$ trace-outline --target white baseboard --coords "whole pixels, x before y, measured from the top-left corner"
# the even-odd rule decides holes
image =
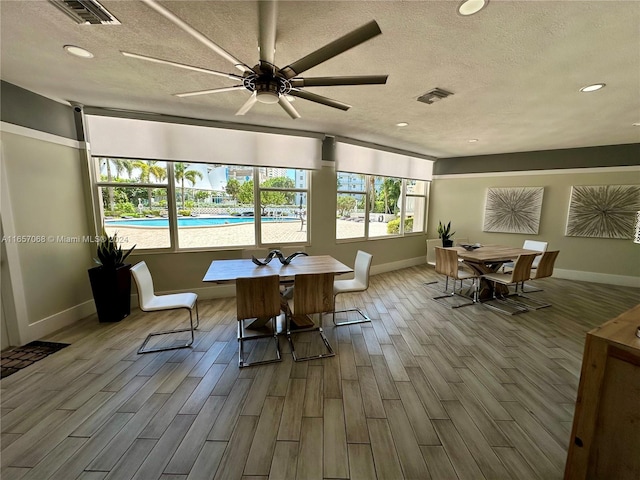
[[[374,275],[384,273],[401,269],[424,264],[425,262],[425,255],[394,262],[387,263],[379,265],[375,265],[371,267],[370,275]]]
[[[604,284],[640,288],[640,277],[618,275],[590,272],[560,269],[554,269],[553,276],[558,278]]]
[[[41,339],[46,336],[51,334],[62,328],[72,324],[91,315],[96,313],[96,308],[93,299],[62,311],[50,316],[29,324],[26,330],[26,338],[20,338],[21,344],[25,344],[35,340]]]

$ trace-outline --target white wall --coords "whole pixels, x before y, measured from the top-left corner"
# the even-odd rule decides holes
[[[432,200],[430,206],[429,231],[435,233],[438,221],[452,222],[452,229],[456,231],[458,236],[463,236],[474,242],[521,246],[525,238],[549,242],[549,250],[560,250],[556,265],[555,275],[559,277],[596,282],[640,287],[640,246],[629,240],[570,237],[564,236],[572,185],[640,185],[640,167],[605,167],[579,169],[498,174],[492,173],[441,176],[436,177],[432,185]],[[544,187],[544,193],[539,231],[538,235],[529,235],[482,232],[487,187],[517,187],[521,186]]]
[[[95,244],[83,243],[70,243],[61,238],[81,237],[89,234],[84,195],[85,182],[82,176],[81,160],[78,142],[57,138],[51,135],[41,135],[27,129],[15,128],[3,124],[3,130],[1,134],[3,183],[2,202],[2,224],[7,255],[4,267],[8,267],[17,323],[18,343],[23,344],[56,330],[91,313],[94,309],[87,274]],[[10,240],[19,235],[24,241]]]

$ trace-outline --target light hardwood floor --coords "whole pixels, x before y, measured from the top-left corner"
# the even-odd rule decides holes
[[[551,278],[537,282],[545,290],[531,295],[551,302],[554,306],[510,317],[478,305],[452,310],[429,299],[438,293],[422,283],[438,277],[428,265],[373,276],[368,292],[338,296],[339,306],[359,305],[373,318],[372,323],[325,329],[337,353],[335,357],[293,364],[286,340],[282,337],[283,362],[238,370],[234,298],[200,301],[201,325],[193,348],[143,355],[135,352],[149,331],[171,328],[185,312],[143,313],[136,309],[129,318],[114,324],[99,324],[95,315],[46,339],[72,345],[1,381],[2,479],[66,480],[325,479],[561,479],[571,427],[586,331],[639,303],[639,289],[582,283]],[[295,343],[302,353],[321,346],[306,335]],[[273,346],[266,341],[253,347],[252,355],[262,355]]]

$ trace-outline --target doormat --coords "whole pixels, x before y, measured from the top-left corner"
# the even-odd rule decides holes
[[[61,343],[38,341],[34,341],[25,345],[11,349],[1,353],[1,378],[5,378],[22,369],[70,345],[69,344]]]

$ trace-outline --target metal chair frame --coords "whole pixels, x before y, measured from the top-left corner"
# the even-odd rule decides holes
[[[138,350],[138,354],[151,353],[191,347],[195,339],[194,331],[199,327],[199,315],[197,301],[197,294],[193,293],[183,293],[160,295],[155,295],[153,280],[146,263],[142,261],[132,267],[131,272],[138,290],[139,303],[140,311],[149,312],[181,309],[185,309],[189,311],[190,328],[153,332],[148,335]],[[153,337],[173,334],[183,332],[190,332],[191,336],[190,340],[183,344],[145,348],[147,344]],[[194,325],[192,312],[194,307],[196,311],[196,324]]]
[[[441,295],[431,298],[435,301],[451,308],[459,308],[477,303],[478,299],[478,290],[476,282],[478,275],[473,273],[462,270],[459,261],[457,251],[435,246],[436,256],[436,272],[445,275],[445,287],[444,289],[445,295]],[[460,280],[460,289],[462,289],[462,282],[467,279],[472,279],[473,298],[471,302],[465,303],[458,305],[452,305],[446,302],[440,300],[457,296],[462,296],[456,293],[456,281]],[[453,278],[453,286],[452,291],[448,293],[449,278]]]
[[[534,260],[537,254],[521,254],[514,264],[514,267],[510,274],[500,273],[490,273],[482,275],[483,278],[494,283],[493,294],[492,300],[483,303],[485,306],[511,315],[525,312],[529,310],[525,304],[512,299],[511,296],[504,296],[498,297],[497,292],[496,284],[499,283],[503,285],[516,285],[530,279],[531,267]],[[499,307],[496,303],[501,303],[505,305],[513,307],[514,311]],[[517,297],[518,293],[513,295]]]
[[[335,310],[336,300],[337,295],[345,293],[350,293],[366,291],[369,285],[369,280],[372,255],[366,252],[359,250],[356,255],[354,270],[354,279],[350,280],[335,280],[333,287],[333,313],[332,318],[334,325],[339,326],[370,322],[371,320],[360,308],[356,307],[340,310]],[[335,317],[336,313],[346,313],[349,312],[357,312],[361,317],[361,319],[348,321],[336,322]]]
[[[281,313],[280,298],[280,282],[278,274],[266,277],[237,278],[236,283],[236,305],[238,325],[237,337],[239,344],[239,353],[238,360],[239,368],[273,363],[281,361],[281,356],[277,328],[277,318]],[[272,359],[250,362],[245,359],[244,350],[244,342],[266,338],[273,337],[276,351],[276,358]],[[270,318],[273,332],[269,333],[245,336],[245,320],[254,319],[263,317]]]
[[[318,315],[318,325],[306,328],[295,329],[294,333],[301,333],[318,331],[328,353],[298,357],[292,337],[291,322],[291,316],[287,315],[286,324],[286,331],[293,358],[295,362],[317,359],[336,356],[324,332],[322,315],[333,311],[332,295],[335,273],[326,273],[322,274],[303,274],[295,275],[294,280],[293,300],[288,301],[291,315]]]
[[[535,276],[531,277],[531,280],[536,280],[551,277],[553,274],[554,267],[559,251],[545,251],[542,256],[535,272]],[[524,291],[524,283],[523,281],[521,292],[518,296],[527,300],[526,304],[528,308],[536,310],[552,306],[551,303],[541,301],[524,295],[523,293],[529,293],[541,291],[543,289],[539,289]]]

